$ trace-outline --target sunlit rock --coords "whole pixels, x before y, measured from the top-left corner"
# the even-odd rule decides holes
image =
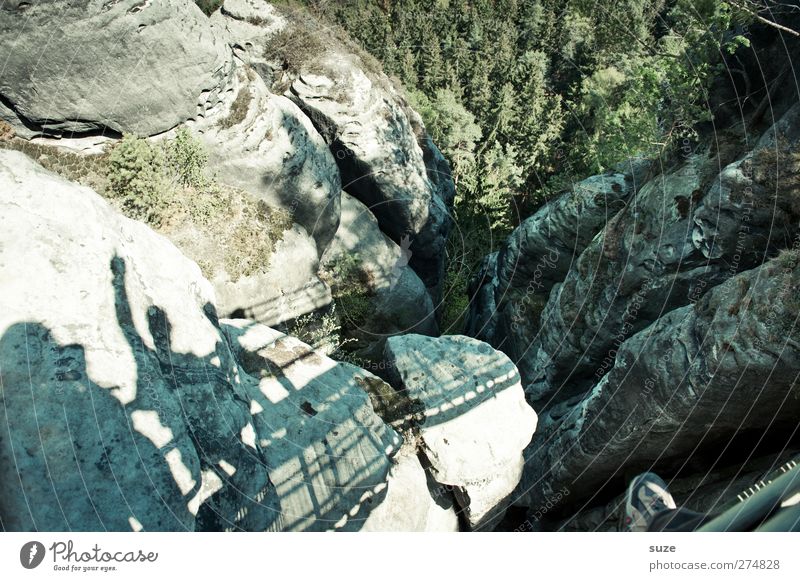
[[[408,399],[416,402],[420,410],[417,419],[422,447],[434,479],[440,484],[450,486],[473,528],[491,528],[503,515],[522,473],[522,451],[528,444],[536,428],[537,416],[525,401],[518,372],[508,357],[480,341],[463,336],[427,337],[416,334],[389,338],[386,344],[386,356],[391,383]]]

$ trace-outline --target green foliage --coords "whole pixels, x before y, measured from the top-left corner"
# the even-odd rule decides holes
[[[320,272],[320,277],[330,286],[339,317],[345,330],[355,330],[362,326],[367,320],[373,309],[370,297],[373,293],[373,282],[363,267],[361,259],[358,253],[347,253],[340,256],[324,265]]]
[[[707,95],[712,81],[724,65],[721,58],[749,45],[747,34],[737,27],[752,21],[764,8],[766,0],[490,0],[344,0],[325,7],[326,17],[339,23],[405,85],[412,106],[420,112],[428,130],[451,163],[457,187],[456,210],[460,228],[474,238],[476,228],[490,231],[487,240],[496,240],[547,200],[569,189],[570,184],[633,156],[668,157],[686,139],[696,139],[698,127],[711,119]],[[471,241],[458,254],[471,272],[491,246],[480,248]],[[447,276],[452,288],[466,286],[459,270]],[[454,305],[447,318],[453,319],[464,305]]]
[[[205,173],[208,155],[201,143],[193,137],[184,126],[177,130],[175,138],[168,142],[166,149],[166,160],[168,168],[177,178],[181,185],[188,187],[203,188],[207,186],[209,181]]]
[[[222,6],[225,0],[195,0],[195,2],[200,9],[208,16],[212,14]]]
[[[122,210],[130,217],[144,221],[156,227],[164,225],[169,219],[182,212],[198,223],[206,224],[213,220],[222,208],[224,203],[217,184],[206,175],[207,154],[201,143],[183,126],[176,132],[176,136],[161,145],[133,135],[126,135],[113,149],[108,157],[105,170],[108,182],[108,195],[119,202]]]
[[[115,146],[108,159],[108,173],[109,193],[119,201],[124,212],[132,218],[141,220],[156,226],[162,224],[173,197],[173,192],[169,186],[165,171],[165,158],[163,150],[145,139],[130,134],[124,136],[120,143]]]
[[[758,3],[751,0],[615,0],[599,4],[594,0],[453,0],[433,3],[422,0],[350,0],[329,5],[328,16],[338,21],[407,86],[413,106],[419,110],[430,132],[453,166],[461,197],[478,212],[504,198],[508,204],[521,203],[528,213],[575,178],[602,171],[632,155],[661,155],[685,138],[693,136],[697,125],[710,119],[706,98],[710,82],[721,63],[720,52],[732,53],[749,42],[744,34],[731,32],[734,25],[745,23]],[[516,169],[501,169],[514,179],[498,179],[498,153],[512,151]],[[495,227],[506,228],[507,222],[498,220]]]
[[[422,92],[415,92],[408,94],[412,105],[422,116],[434,141],[450,161],[454,180],[457,186],[465,176],[469,177],[475,170],[475,151],[476,143],[481,137],[481,130],[475,121],[475,117],[459,101],[457,96],[450,89],[438,89],[431,99]]]
[[[341,337],[341,326],[334,302],[328,311],[322,312],[313,312],[296,318],[287,325],[287,332],[317,350],[329,355],[337,354],[343,343]]]
[[[496,142],[486,153],[483,158],[483,174],[480,184],[479,194],[476,201],[481,212],[487,216],[490,228],[494,231],[510,230],[513,223],[510,200],[519,192],[524,181],[522,169],[519,164],[516,150],[512,144],[502,145]]]

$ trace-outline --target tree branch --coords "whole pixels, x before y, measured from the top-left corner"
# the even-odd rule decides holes
[[[737,2],[729,0],[729,3],[733,6],[749,14],[761,22],[765,24],[798,37],[800,37],[800,33],[794,30],[779,24],[762,16],[756,12]]]

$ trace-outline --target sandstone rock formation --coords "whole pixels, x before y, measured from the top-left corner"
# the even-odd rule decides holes
[[[435,302],[440,301],[444,262],[444,246],[451,224],[446,202],[453,184],[445,163],[435,149],[427,146],[428,164],[406,110],[405,104],[386,79],[370,78],[364,73],[355,57],[337,52],[324,54],[313,61],[313,70],[303,69],[291,86],[291,96],[310,117],[333,151],[341,171],[344,189],[364,203],[377,218],[381,228],[399,245],[405,237],[410,237],[411,265],[429,289]],[[434,177],[429,177],[429,167]]]
[[[779,250],[790,246],[797,231],[797,208],[792,205],[792,192],[776,192],[776,179],[765,166],[782,164],[787,189],[795,168],[779,159],[797,147],[800,107],[795,107],[746,157],[717,172],[715,159],[695,156],[683,161],[677,168],[648,181],[624,210],[617,214],[582,253],[562,284],[554,288],[541,316],[541,332],[532,346],[536,367],[525,389],[533,400],[562,400],[588,389],[612,366],[614,349],[627,338],[670,311],[700,298],[707,290],[740,272],[754,267]],[[770,135],[780,133],[781,148],[769,147]],[[750,166],[749,176],[741,170]]]
[[[546,205],[519,225],[505,241],[498,252],[488,256],[470,283],[469,293],[472,299],[467,320],[467,334],[484,340],[508,354],[517,365],[524,380],[529,382],[534,371],[536,351],[533,347],[539,331],[539,316],[553,286],[562,281],[583,251],[610,219],[622,208],[633,193],[635,182],[633,173],[612,173],[593,176],[575,185],[572,190]]]
[[[520,479],[523,465],[521,452],[528,444],[536,428],[537,415],[525,402],[517,370],[508,358],[485,343],[463,336],[434,338],[417,335],[405,335],[387,339],[386,356],[390,381],[417,409],[418,428],[423,452],[436,482],[452,489],[471,527],[490,529],[501,518],[511,500],[510,496]]]
[[[411,446],[404,446],[399,452],[389,473],[386,496],[382,503],[372,510],[363,527],[363,531],[388,532],[420,531],[429,532],[455,532],[460,529],[454,501],[449,490],[437,484],[424,469]]]
[[[798,410],[792,371],[797,365],[793,322],[797,309],[792,300],[798,234],[797,161],[800,106],[794,105],[740,158],[725,164],[712,153],[701,151],[686,155],[642,180],[642,172],[633,166],[630,177],[593,201],[583,214],[570,209],[568,194],[549,204],[515,230],[499,251],[485,258],[481,273],[473,282],[469,332],[492,342],[515,358],[525,383],[526,396],[540,414],[540,427],[526,451],[525,472],[514,499],[537,514],[546,506],[553,519],[569,517],[570,511],[605,503],[634,473],[650,469],[680,472],[688,458],[711,462],[736,437],[759,433],[759,441],[786,434]],[[601,200],[624,207],[606,212]],[[623,183],[637,183],[626,193]],[[746,447],[743,440],[734,445],[741,451]]]
[[[363,291],[364,299],[369,305],[369,316],[364,318],[347,311],[347,304],[341,305],[339,315],[347,321],[357,319],[353,335],[359,342],[357,354],[377,361],[381,358],[386,337],[413,332],[428,335],[438,335],[433,303],[422,282],[409,265],[410,254],[410,239],[404,239],[400,247],[380,230],[376,219],[366,206],[347,193],[342,193],[341,223],[334,239],[322,259],[322,266],[330,273],[332,284],[352,289],[356,287]]]
[[[110,130],[148,135],[163,132],[196,115],[208,104],[214,104],[232,71],[232,55],[226,43],[215,35],[207,18],[193,2],[181,0],[122,0],[111,3],[57,0],[49,2],[2,3],[0,22],[0,43],[4,48],[3,80],[0,84],[0,118],[12,123],[19,135],[54,134]]]
[[[796,427],[800,404],[795,379],[800,359],[800,335],[796,323],[798,285],[800,281],[800,257],[795,249],[753,270],[743,272],[711,290],[695,304],[675,309],[620,345],[613,368],[580,402],[556,406],[542,417],[540,430],[526,453],[528,470],[521,490],[528,495],[528,505],[535,506],[564,485],[576,496],[585,498],[629,469],[644,470],[656,463],[680,462],[692,453],[709,449],[723,450],[737,434],[765,432]]]
[[[331,361],[300,342],[252,322],[217,321],[213,290],[197,268],[168,241],[140,223],[121,217],[95,193],[50,174],[20,153],[1,151],[0,156],[0,196],[2,235],[0,318],[0,427],[0,521],[5,530],[299,530],[358,529],[385,492],[390,459],[401,445],[401,437],[378,418],[359,382],[371,376],[361,369]]]

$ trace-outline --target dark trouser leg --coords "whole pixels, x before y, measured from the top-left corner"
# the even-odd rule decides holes
[[[668,532],[690,532],[695,530],[714,518],[713,516],[697,512],[682,508],[662,511],[655,515],[648,528],[649,532],[659,531]]]

